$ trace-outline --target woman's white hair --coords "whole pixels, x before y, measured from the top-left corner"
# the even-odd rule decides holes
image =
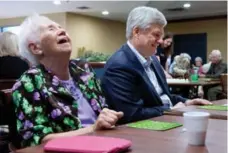
[[[200,57],[196,57],[195,59],[195,63],[196,61],[200,61],[202,64],[202,58]]]
[[[7,56],[19,56],[18,47],[18,36],[15,34],[11,32],[7,31],[8,32],[2,32],[4,33],[0,34],[0,57]]]
[[[189,54],[185,53],[182,53],[179,55],[185,58],[189,58],[187,59],[191,60],[191,56]]]
[[[21,25],[21,28],[19,36],[19,47],[20,55],[29,61],[32,65],[36,65],[39,63],[37,57],[33,54],[32,53],[29,48],[29,43],[31,42],[35,43],[39,43],[40,41],[40,26],[48,20],[49,20],[47,17],[38,15],[39,14],[35,14],[31,16],[30,16],[25,19]]]
[[[133,36],[132,35],[133,28],[137,27],[144,30],[150,27],[152,23],[153,24],[158,24],[164,26],[162,27],[166,26],[167,22],[164,15],[158,10],[155,8],[143,6],[142,6],[134,8],[130,13],[129,13],[127,21],[126,30],[126,38],[129,39]]]

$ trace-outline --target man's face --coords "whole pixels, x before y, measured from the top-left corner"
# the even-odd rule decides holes
[[[212,54],[210,60],[211,58],[211,62],[215,64],[217,64],[220,60],[218,55],[214,54]]]
[[[148,57],[153,55],[154,54],[155,54],[157,48],[160,43],[162,43],[162,38],[164,31],[163,26],[161,25],[156,24],[152,24],[150,27],[145,30],[138,29],[134,29],[133,34],[134,37],[136,37],[137,45],[140,50],[139,50],[143,56]]]

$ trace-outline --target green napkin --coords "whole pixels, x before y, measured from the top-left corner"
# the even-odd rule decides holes
[[[227,111],[228,110],[228,106],[218,105],[208,105],[204,106],[199,106],[199,108],[206,109],[216,110],[223,111]]]
[[[183,125],[178,123],[172,122],[165,122],[157,121],[147,120],[143,120],[145,121],[141,121],[133,123],[128,124],[127,126],[134,128],[146,129],[155,130],[162,131],[167,130],[181,126]]]

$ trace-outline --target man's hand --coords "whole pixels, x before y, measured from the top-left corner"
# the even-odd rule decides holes
[[[178,102],[175,106],[170,109],[177,109],[182,108],[187,106],[182,102]]]
[[[123,117],[123,112],[118,112],[105,108],[104,108],[99,115],[97,120],[93,126],[94,126],[94,130],[106,129],[110,129],[110,128],[114,127],[114,126],[118,120],[122,117]]]
[[[212,103],[207,100],[198,98],[190,100],[188,100],[184,103],[188,106],[191,105],[211,105]]]

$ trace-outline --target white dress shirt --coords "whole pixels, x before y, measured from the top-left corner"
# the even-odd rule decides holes
[[[161,86],[160,86],[156,76],[155,73],[151,67],[152,66],[146,66],[149,64],[153,62],[151,57],[147,59],[146,59],[136,50],[132,44],[128,41],[127,43],[130,48],[136,56],[144,68],[145,71],[150,81],[155,88],[163,103],[163,104],[167,105],[167,104],[171,107],[173,106],[171,101],[169,97],[165,94],[163,94],[163,90],[162,90]]]

